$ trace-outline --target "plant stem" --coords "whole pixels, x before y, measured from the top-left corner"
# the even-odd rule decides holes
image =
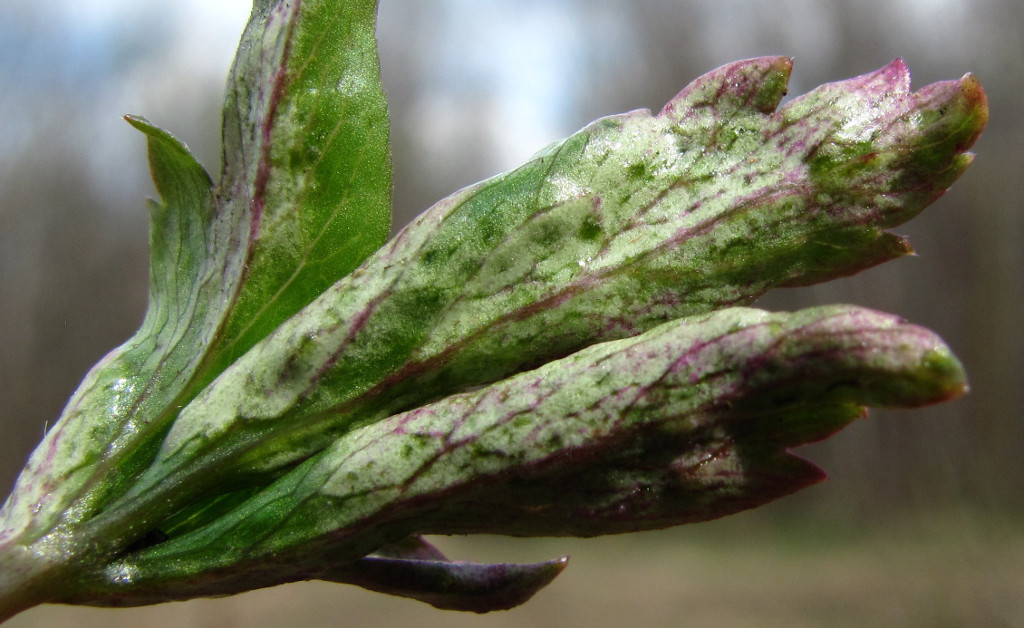
[[[0,624],[23,611],[46,602],[54,596],[55,591],[51,586],[57,579],[58,564],[51,559],[47,560],[46,553],[17,542],[17,538],[0,542]]]

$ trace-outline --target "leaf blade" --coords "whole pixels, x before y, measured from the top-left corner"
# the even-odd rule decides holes
[[[209,375],[216,375],[249,347],[355,267],[385,241],[390,225],[391,173],[388,112],[381,84],[374,34],[376,2],[372,0],[338,3],[307,0],[293,3],[267,3],[263,11],[255,11],[242,47],[249,52],[238,57],[225,110],[225,146],[239,145],[227,151],[220,186],[223,205],[242,204],[251,222],[245,277],[216,353],[220,354]]]
[[[390,159],[387,146],[388,122],[373,36],[376,3],[372,0],[337,3],[309,0],[305,2],[257,1],[234,64],[224,115],[224,166],[217,187],[182,142],[140,117],[128,116],[127,121],[146,135],[154,180],[164,202],[151,204],[150,304],[140,331],[91,370],[32,458],[4,511],[3,537],[43,533],[58,524],[84,520],[118,497],[148,464],[177,412],[213,377],[259,336],[310,301],[320,290],[349,271],[384,240],[390,219]],[[285,256],[277,251],[292,238],[287,225],[303,225],[314,245]],[[128,537],[145,527],[141,519],[117,527]],[[366,149],[346,156],[354,143]],[[350,113],[336,119],[339,107]],[[329,39],[331,46],[311,45]],[[330,169],[337,181],[323,174]]]
[[[198,583],[231,583],[236,578],[273,578],[280,583],[281,573],[313,573],[352,562],[380,547],[418,533],[590,536],[658,528],[717,517],[762,504],[822,479],[817,467],[788,455],[788,448],[827,436],[864,414],[863,404],[913,406],[941,401],[963,393],[967,384],[961,366],[935,334],[888,315],[850,306],[830,306],[781,315],[738,307],[667,323],[637,337],[595,345],[538,369],[359,428],[333,444],[218,521],[125,558],[107,573],[129,572],[140,590],[169,590]],[[109,579],[92,596],[116,590],[132,593]]]
[[[723,66],[686,88],[657,116],[638,111],[597,121],[516,170],[454,194],[424,214],[385,247],[242,358],[183,413],[145,487],[188,466],[215,465],[243,474],[272,473],[316,452],[352,426],[563,356],[591,343],[637,334],[667,319],[750,302],[770,287],[811,283],[847,274],[909,252],[906,241],[883,230],[915,215],[967,167],[964,151],[979,134],[987,114],[982,91],[970,77],[911,94],[905,66],[898,62],[871,74],[822,87],[770,114],[784,92],[790,60],[765,57]]]

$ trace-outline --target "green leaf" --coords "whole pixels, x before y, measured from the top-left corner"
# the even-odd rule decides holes
[[[385,241],[390,227],[391,183],[388,109],[381,85],[374,33],[376,0],[345,1],[307,0],[300,2],[257,2],[233,67],[224,112],[225,163],[217,197],[221,207],[247,229],[243,281],[223,334],[214,349],[216,364],[207,375],[214,376],[256,342],[354,268]]]
[[[221,490],[214,485],[266,481],[323,448],[350,429],[422,403],[538,365],[596,342],[634,335],[668,319],[750,302],[772,286],[803,284],[849,274],[910,251],[904,239],[884,230],[912,217],[941,194],[971,161],[967,150],[988,118],[983,91],[971,75],[910,93],[908,69],[899,61],[869,75],[821,87],[775,111],[791,71],[789,59],[772,57],[733,63],[701,77],[681,92],[656,117],[643,110],[599,120],[515,170],[457,193],[430,209],[360,267],[254,347],[181,412],[152,468],[126,499],[164,500],[168,494]]]
[[[391,181],[387,116],[373,37],[375,1],[257,0],[230,77],[224,115],[224,163],[216,186],[180,141],[141,118],[128,118],[146,136],[160,203],[152,203],[151,303],[140,332],[94,368],[37,450],[0,515],[0,619],[44,601],[118,606],[230,593],[297,580],[324,579],[420,599],[440,607],[484,611],[519,604],[558,574],[565,559],[532,565],[481,565],[449,561],[417,538],[421,533],[608,534],[707,520],[764,503],[822,479],[822,471],[787,450],[827,436],[864,414],[864,405],[915,405],[946,400],[966,390],[964,372],[939,337],[889,316],[848,306],[775,314],[742,308],[772,287],[804,285],[848,274],[910,252],[907,241],[885,230],[909,219],[942,194],[970,163],[969,149],[988,119],[985,95],[972,75],[910,92],[908,71],[900,60],[869,75],[820,87],[778,109],[792,67],[789,58],[767,57],[726,65],[694,81],[656,115],[641,110],[599,120],[514,170],[456,193],[436,205],[375,253],[387,233]]]
[[[380,547],[418,533],[487,533],[586,536],[657,528],[713,518],[762,504],[822,479],[820,470],[786,453],[787,448],[823,438],[864,414],[863,404],[908,407],[946,400],[967,389],[961,366],[935,334],[885,314],[849,306],[830,306],[781,315],[739,307],[666,323],[636,337],[594,345],[571,356],[473,392],[463,393],[352,431],[229,514],[210,525],[123,558],[90,579],[95,589],[67,596],[66,601],[129,600],[133,594],[174,596],[201,588],[208,594],[322,576]]]
[[[183,144],[139,116],[127,120],[147,136],[150,162],[162,203],[151,203],[151,242],[150,301],[145,320],[136,335],[93,368],[34,454],[2,512],[3,541],[29,544],[47,534],[62,540],[68,527],[87,520],[120,494],[150,462],[180,408],[242,352],[356,266],[383,242],[389,230],[391,182],[387,110],[381,86],[374,37],[376,3],[372,0],[345,2],[257,2],[232,72],[224,115],[224,160],[222,177],[216,186]],[[103,544],[88,548],[94,555],[140,533],[146,522],[134,520],[103,534]],[[70,548],[40,551],[62,561]]]
[[[87,375],[65,409],[59,422],[50,430],[29,461],[2,512],[5,536],[37,536],[58,526],[76,523],[87,514],[82,508],[67,510],[72,502],[88,503],[130,478],[139,457],[152,456],[154,446],[144,447],[146,436],[152,436],[154,423],[166,421],[197,367],[202,354],[194,349],[209,342],[221,321],[216,305],[223,297],[216,282],[224,263],[224,253],[209,245],[216,224],[210,178],[181,142],[138,117],[127,120],[147,135],[154,181],[164,203],[150,202],[151,252],[149,308],[138,333],[98,363]]]

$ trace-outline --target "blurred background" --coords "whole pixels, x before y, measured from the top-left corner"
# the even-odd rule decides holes
[[[300,584],[228,598],[125,611],[40,607],[9,622],[12,627],[67,625],[285,626],[429,624],[451,626],[703,626],[1024,625],[1024,429],[1019,410],[1024,400],[1024,340],[1014,326],[1024,304],[1024,117],[1024,3],[1013,0],[775,0],[382,0],[379,30],[384,81],[392,106],[396,228],[453,190],[509,168],[597,117],[637,108],[658,109],[694,77],[734,59],[770,54],[795,57],[790,94],[867,72],[903,56],[914,74],[914,87],[975,72],[990,96],[991,122],[975,149],[977,161],[945,197],[898,232],[908,234],[918,253],[838,282],[769,294],[759,305],[779,310],[832,302],[851,302],[893,312],[938,331],[960,355],[972,379],[972,393],[957,402],[913,412],[877,411],[828,441],[800,451],[831,473],[829,481],[760,510],[676,530],[595,540],[440,539],[452,557],[476,560],[539,560],[571,552],[570,569],[522,609],[480,617],[438,612],[426,606],[336,585]],[[147,196],[152,196],[143,138],[119,118],[124,113],[142,114],[186,141],[212,174],[219,169],[219,111],[225,75],[251,4],[243,0],[50,0],[46,2],[0,1],[0,288],[0,484],[6,493],[27,456],[91,364],[131,334],[142,319],[147,290]]]

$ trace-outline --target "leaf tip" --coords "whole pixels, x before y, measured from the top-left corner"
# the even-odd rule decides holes
[[[937,82],[926,86],[917,92],[918,108],[925,117],[927,123],[923,129],[925,142],[933,143],[938,139],[944,139],[943,148],[958,153],[964,152],[971,147],[981,134],[989,119],[989,109],[987,96],[980,82],[974,74],[968,72],[961,79]]]
[[[667,103],[660,113],[659,117],[679,118],[688,115],[693,108],[712,107],[716,115],[724,117],[731,111],[747,110],[768,114],[774,112],[782,98],[786,94],[793,63],[793,58],[780,56],[765,56],[738,61],[724,65],[694,80]]]
[[[414,560],[379,558],[365,558],[357,562],[355,568],[349,567],[339,573],[320,576],[326,580],[354,584],[370,590],[419,600],[439,609],[483,613],[514,608],[524,603],[540,590],[552,582],[568,565],[569,556],[562,556],[554,560],[531,564],[483,564],[442,560]]]
[[[928,405],[948,401],[962,396],[968,393],[970,388],[965,369],[961,363],[949,348],[944,344],[938,344],[932,348],[924,352],[920,359],[919,376],[922,381],[927,383],[926,389],[928,393],[922,397],[920,405]]]
[[[126,114],[122,116],[125,121],[133,127],[142,132],[148,134],[154,129],[156,128],[148,119],[143,116],[132,114]]]
[[[906,85],[908,88],[909,86],[911,75],[909,67],[902,57],[897,57],[888,64],[879,70],[879,73],[884,75],[894,83]]]

